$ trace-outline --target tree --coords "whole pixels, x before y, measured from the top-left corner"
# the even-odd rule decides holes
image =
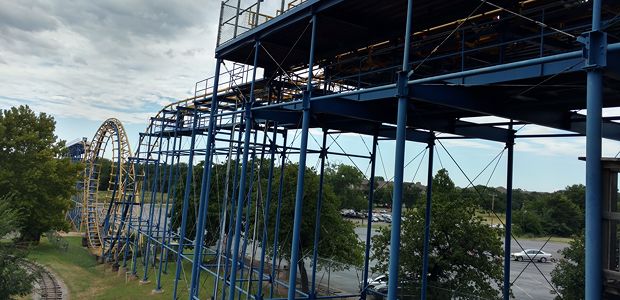
[[[358,210],[366,208],[366,197],[367,190],[363,184],[364,174],[361,172],[354,166],[343,164],[331,165],[326,168],[325,173],[325,181],[335,189],[338,191],[338,197],[340,197],[340,208],[354,209]]]
[[[422,188],[421,188],[416,184],[415,183],[405,182],[403,186],[403,204],[408,208],[413,208],[417,202],[419,202],[422,198],[424,194]]]
[[[15,209],[11,208],[10,197],[5,195],[0,197],[0,240],[4,240],[0,244],[0,299],[11,299],[15,296],[26,296],[31,292],[36,275],[35,273],[28,273],[23,266],[25,254],[17,249],[12,241],[5,239],[11,234],[19,230],[19,223],[21,216]]]
[[[55,125],[54,118],[43,113],[37,115],[27,105],[0,111],[0,167],[0,194],[12,194],[11,206],[24,214],[21,222],[21,239],[38,242],[42,233],[51,229],[68,229],[68,224],[63,213],[71,207],[70,196],[75,193],[75,184],[78,177],[79,165],[71,163],[68,158],[62,159],[58,158],[64,153],[64,141],[60,140],[54,135]]]
[[[478,208],[478,202],[461,196],[455,187],[446,170],[442,169],[433,177],[432,198],[432,221],[430,229],[429,266],[428,275],[429,287],[428,294],[433,299],[447,299],[457,295],[462,298],[497,298],[499,293],[497,287],[502,287],[502,264],[503,250],[499,231],[484,224],[482,219],[474,214]],[[414,209],[405,211],[401,237],[400,252],[408,255],[401,255],[399,272],[402,281],[399,285],[404,288],[404,292],[415,293],[420,280],[423,254],[425,202],[420,200]],[[377,262],[373,272],[387,272],[389,260],[390,228],[382,228],[373,239],[373,257]]]
[[[513,224],[517,226],[514,229],[515,233],[520,235],[523,234],[541,235],[545,232],[543,229],[541,218],[539,215],[531,211],[523,210],[519,210],[514,213],[513,220]]]
[[[326,184],[323,191],[323,197],[321,209],[321,222],[318,251],[320,257],[329,258],[340,263],[341,270],[351,265],[360,266],[363,260],[363,244],[358,240],[354,230],[354,224],[342,218],[339,213],[339,208],[341,207],[340,198],[335,196],[334,187],[340,191],[340,186],[336,187]],[[300,239],[300,248],[301,258],[297,263],[301,280],[302,291],[308,292],[309,288],[308,275],[303,258],[312,255],[314,236],[316,206],[319,187],[319,177],[314,169],[306,167],[304,190],[302,219]],[[290,242],[292,237],[293,221],[295,202],[295,188],[297,181],[298,164],[290,164],[285,166],[284,184],[281,213],[282,215],[279,233],[279,252],[283,259],[290,260],[291,249]],[[270,228],[269,232],[273,232],[275,226],[276,212],[276,205],[272,205],[269,218]],[[275,182],[271,201],[276,201],[279,183]],[[268,244],[273,244],[273,236],[269,236]],[[322,267],[323,263],[319,261],[317,266]],[[279,170],[274,177],[279,178]]]
[[[581,234],[571,241],[568,247],[560,251],[563,256],[559,261],[553,271],[551,272],[552,282],[558,289],[561,295],[556,296],[556,299],[575,300],[584,299],[584,295],[585,285],[584,281],[585,275],[585,236]]]

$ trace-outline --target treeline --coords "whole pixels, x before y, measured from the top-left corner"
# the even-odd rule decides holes
[[[513,190],[513,229],[516,234],[537,236],[548,235],[569,237],[579,233],[584,227],[585,195],[585,185],[576,184],[555,192],[534,192],[517,189]],[[367,210],[369,182],[356,167],[344,164],[327,164],[324,173],[324,184],[331,190],[337,192],[338,204],[337,209]],[[169,187],[174,187],[173,193],[182,200],[188,167],[187,163],[181,163],[172,167],[163,164],[157,167],[153,164],[137,166],[138,172],[148,172],[150,179],[145,182],[144,191],[151,191],[154,175],[158,173],[157,192],[168,193]],[[479,213],[504,215],[506,211],[506,190],[500,187],[490,188],[480,185],[474,187],[456,188],[460,196],[477,204]],[[426,197],[426,187],[420,183],[405,182],[403,189],[403,205],[407,208],[413,208],[420,201],[424,202]],[[393,183],[378,176],[375,181],[374,203],[376,207],[390,207],[392,203]],[[221,199],[226,178],[226,162],[214,164],[211,197]],[[247,178],[254,180],[253,187],[257,180],[261,180],[263,189],[267,182],[269,163],[267,159],[260,163],[256,162],[253,169],[249,164]],[[190,196],[190,206],[199,198],[203,162],[194,167],[194,173]],[[99,190],[107,190],[109,186],[111,161],[104,158],[100,160],[101,168]],[[240,173],[240,168],[235,161],[231,161],[229,193],[232,194],[232,182],[234,182],[234,166]],[[276,165],[274,173],[274,187],[278,184],[280,168]],[[319,176],[319,171],[308,167],[309,173]],[[291,174],[292,179],[296,181],[296,174]],[[252,175],[259,168],[261,173]],[[173,178],[172,185],[167,181]],[[173,177],[169,176],[172,169]],[[291,190],[294,194],[294,184]],[[318,192],[313,192],[314,198]],[[237,173],[237,185],[239,176]]]
[[[285,164],[283,168],[277,165],[274,167],[270,193],[268,193],[269,160],[258,161],[248,163],[246,188],[242,196],[243,205],[241,224],[242,236],[258,241],[270,252],[274,241],[277,215],[281,215],[279,227],[277,247],[280,261],[290,259],[290,243],[292,235],[298,168],[298,164]],[[325,170],[322,194],[321,217],[318,248],[321,257],[328,257],[343,264],[341,269],[352,265],[359,266],[363,260],[363,246],[358,240],[354,230],[354,224],[343,219],[339,212],[340,208],[366,202],[360,187],[364,175],[349,165],[328,165]],[[208,207],[206,214],[204,237],[204,244],[212,246],[217,243],[222,228],[235,228],[229,222],[236,222],[231,216],[236,210],[238,204],[239,190],[238,182],[241,175],[241,166],[232,160],[230,169],[226,162],[213,165]],[[185,236],[192,239],[196,236],[196,223],[200,199],[204,168],[204,161],[193,167],[189,190],[186,184],[187,167],[181,167],[169,196],[176,201],[169,213],[173,232],[181,232],[183,203],[187,192],[187,217],[185,231]],[[314,243],[315,217],[319,192],[320,178],[317,170],[313,168],[306,168],[300,241],[300,252],[307,256],[311,251]],[[302,258],[298,263],[303,291],[308,291],[308,274],[305,263]],[[264,224],[267,224],[268,239],[263,241]],[[281,206],[278,212],[278,197],[281,192]],[[225,236],[233,236],[233,232],[225,232]],[[248,251],[252,251],[252,247],[248,246]],[[220,219],[226,215],[226,220]],[[318,261],[319,266],[324,264]]]
[[[571,185],[562,190],[550,193],[546,192],[532,192],[519,189],[513,190],[512,211],[513,231],[519,235],[549,235],[569,237],[580,233],[584,227],[585,195],[585,185]],[[491,214],[495,213],[503,215],[506,211],[506,190],[502,188],[487,188],[481,186],[467,188],[462,191],[463,196],[472,199],[477,199],[480,210]]]

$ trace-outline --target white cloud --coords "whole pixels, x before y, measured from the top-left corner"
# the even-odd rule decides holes
[[[185,1],[181,2],[161,1],[81,1],[68,3],[60,1],[18,1],[0,0],[0,96],[0,108],[21,104],[28,104],[37,111],[44,111],[56,116],[103,120],[109,117],[119,117],[123,122],[143,123],[164,105],[176,99],[181,99],[193,95],[194,82],[213,75],[214,67],[214,51],[219,5],[216,1]]]

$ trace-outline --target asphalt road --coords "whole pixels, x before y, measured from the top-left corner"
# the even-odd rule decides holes
[[[540,263],[534,263],[511,261],[511,282],[513,282],[513,293],[516,299],[552,299],[556,296],[550,292],[553,290],[548,281],[552,280],[550,274],[555,266],[554,262]],[[345,294],[354,294],[358,293],[359,282],[362,281],[363,269],[353,269],[341,271],[335,271],[329,268],[317,271],[316,279],[318,284],[325,288],[329,287],[330,290],[337,290]],[[513,239],[511,252],[517,252],[521,251],[519,244],[526,249],[532,248],[539,249],[545,244],[545,241],[519,239],[517,244]],[[558,251],[568,246],[566,243],[549,242],[541,250],[549,252],[556,258],[560,257]],[[365,242],[366,231],[366,227],[357,227],[355,230],[360,240]],[[143,216],[143,220],[148,220],[149,209],[150,207],[147,203],[144,208]],[[165,218],[162,211],[156,205],[154,215],[161,215],[162,223]],[[373,278],[381,274],[374,274],[370,273],[370,278]],[[307,265],[310,271],[311,266],[308,259]],[[372,260],[370,263],[371,267],[376,264]],[[376,230],[373,229],[372,235],[376,234]]]
[[[551,293],[552,289],[547,280],[551,280],[550,274],[556,264],[551,262],[543,263],[535,263],[511,261],[511,282],[514,282],[513,287],[513,293],[516,299],[552,299],[556,296]],[[325,270],[318,272],[317,279],[323,286],[327,286],[328,278],[330,289],[336,289],[344,293],[357,293],[362,274],[362,270],[351,269],[337,272]],[[517,244],[513,239],[511,252],[517,252],[521,251],[519,244],[526,249],[531,248],[539,249],[544,245],[545,241],[530,240],[519,239]],[[541,250],[549,252],[556,258],[560,257],[558,251],[568,246],[568,244],[556,242],[549,242]],[[366,230],[365,227],[359,227],[355,229],[361,241],[365,241]],[[371,261],[370,265],[373,266],[375,263]],[[377,231],[373,230],[373,236]],[[377,277],[380,274],[372,274]]]

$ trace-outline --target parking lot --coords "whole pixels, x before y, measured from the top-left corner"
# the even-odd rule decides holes
[[[555,294],[552,294],[552,289],[547,280],[551,280],[550,274],[557,263],[551,262],[542,263],[536,262],[536,264],[527,262],[511,261],[511,282],[515,282],[512,287],[513,293],[516,299],[554,299]],[[321,279],[323,285],[327,285],[328,277],[330,288],[339,290],[344,293],[357,293],[362,274],[361,270],[351,269],[338,272],[329,272],[325,270],[318,274],[317,278]],[[534,240],[518,239],[518,243],[513,240],[511,250],[511,252],[517,252],[522,251],[518,244],[527,249],[539,249],[545,244],[545,240]],[[550,253],[556,258],[560,257],[557,251],[569,246],[565,243],[555,242],[548,242],[542,250]],[[365,241],[366,227],[357,227],[355,230],[360,240]],[[374,266],[375,262],[371,261],[369,265]],[[372,235],[376,234],[376,230],[373,230]],[[372,274],[376,276],[380,274]]]

